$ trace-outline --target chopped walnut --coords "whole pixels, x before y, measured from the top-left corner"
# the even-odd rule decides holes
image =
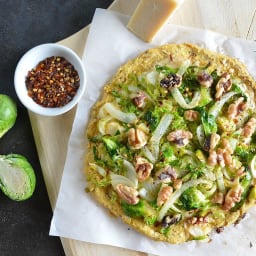
[[[225,163],[224,154],[225,150],[221,148],[218,148],[216,152],[217,154],[217,162],[221,167],[225,167]]]
[[[194,216],[192,217],[188,219],[187,218],[187,223],[191,225],[195,225],[200,224],[207,223],[209,222],[209,218],[208,216],[200,217],[196,217]]]
[[[174,180],[173,181],[173,188],[176,190],[180,189],[182,185],[182,179],[176,179]]]
[[[242,176],[246,175],[245,168],[244,166],[240,166],[242,167],[238,168],[237,172],[237,176],[240,177],[244,177]]]
[[[136,157],[135,162],[135,169],[137,173],[138,179],[139,181],[143,181],[147,179],[150,175],[153,168],[153,164],[152,164],[146,159],[142,157]]]
[[[162,187],[159,192],[158,194],[157,201],[157,205],[158,207],[162,206],[171,195],[173,191],[172,187],[165,185],[167,186],[162,186]]]
[[[232,86],[232,81],[229,74],[225,73],[224,73],[219,80],[216,86],[216,92],[215,97],[216,99],[220,99],[222,95],[230,90]]]
[[[222,137],[221,142],[222,145],[225,150],[226,151],[231,154],[232,154],[234,150],[232,148],[228,139],[224,138],[223,139]]]
[[[155,174],[158,179],[164,183],[168,183],[177,179],[177,173],[175,169],[170,166],[167,166],[161,169]]]
[[[241,198],[241,193],[242,195],[243,190],[242,186],[239,184],[233,188],[230,189],[227,193],[225,197],[224,203],[222,207],[225,211],[228,211],[235,206],[235,203],[240,202]]]
[[[199,116],[199,112],[192,110],[188,110],[184,112],[184,116],[185,120],[193,122],[191,121],[195,121],[198,120]]]
[[[245,101],[244,103],[244,99],[245,98],[241,97],[238,99],[233,103],[229,105],[227,112],[228,118],[231,120],[233,120],[237,122],[236,118],[245,110],[246,110],[247,105]]]
[[[138,193],[138,192],[135,188],[127,186],[127,185],[122,184],[118,184],[115,189],[120,198],[124,200],[129,204],[135,205],[136,204],[139,202]]]
[[[225,166],[231,166],[233,162],[233,159],[230,153],[224,150],[223,155],[224,160],[225,164]]]
[[[216,151],[212,150],[212,152],[211,150],[208,158],[208,164],[211,166],[215,166],[217,163],[217,155]]]
[[[256,127],[256,118],[252,117],[253,118],[250,118],[248,122],[245,125],[242,132],[242,135],[247,138],[250,138],[254,132]]]
[[[132,99],[135,106],[139,107],[137,108],[141,108],[143,107],[145,102],[146,96],[143,92],[139,92],[141,93],[138,93],[138,95]]]
[[[177,131],[170,132],[167,137],[167,140],[171,142],[173,142],[178,146],[182,147],[187,145],[188,144],[190,139],[192,139],[193,135],[191,132],[183,130],[175,130]]]
[[[141,130],[137,128],[138,129],[132,128],[128,130],[128,142],[132,149],[139,149],[146,145],[147,141],[147,137],[145,133]]]
[[[229,166],[229,167],[233,167],[233,159],[231,154],[230,151],[227,150],[222,148],[217,148],[217,149],[215,152],[214,150],[210,151],[210,153],[208,159],[208,164],[212,166],[219,165],[222,167]]]
[[[198,71],[197,80],[199,81],[200,85],[201,85],[207,88],[211,87],[211,86],[213,82],[213,78],[209,73],[204,70],[203,70],[199,72]]]

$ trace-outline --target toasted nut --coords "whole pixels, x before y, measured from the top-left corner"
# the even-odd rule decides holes
[[[233,120],[238,116],[245,110],[247,106],[246,102],[244,102],[244,98],[242,97],[241,97],[233,103],[229,105],[227,113],[229,119],[232,120]]]
[[[164,183],[168,183],[175,180],[176,178],[177,180],[177,174],[175,169],[170,166],[167,166],[161,169],[156,173],[156,177]]]
[[[229,74],[225,73],[224,73],[219,80],[216,86],[216,92],[215,97],[216,99],[220,99],[222,95],[230,90],[232,86],[232,81]]]
[[[167,186],[162,186],[162,187],[159,192],[158,194],[157,201],[157,206],[159,206],[159,207],[163,205],[168,198],[169,198],[173,191],[172,187],[165,185]]]
[[[245,125],[242,132],[242,135],[247,138],[251,137],[255,130],[256,126],[256,118],[252,117]]]
[[[140,92],[139,94],[138,92],[138,95],[132,99],[135,106],[139,107],[137,108],[141,108],[143,107],[145,102],[146,96],[144,93]]]
[[[139,181],[143,181],[147,179],[150,175],[153,168],[153,164],[152,164],[146,159],[142,157],[136,157],[135,162],[135,169],[137,173],[138,179]]]
[[[211,166],[215,166],[217,163],[217,155],[216,151],[213,150],[212,152],[211,150],[208,158],[208,164]]]
[[[239,202],[241,199],[241,195],[243,191],[243,189],[241,185],[239,184],[233,188],[230,189],[227,194],[226,194],[224,203],[222,207],[224,210],[228,211],[235,206],[235,203]]]
[[[145,133],[141,130],[137,128],[138,129],[131,128],[128,132],[128,142],[132,149],[139,149],[146,145],[147,141],[147,137]]]
[[[199,116],[199,112],[192,110],[188,110],[184,112],[184,116],[185,120],[193,122],[191,121],[195,121],[198,120]]]
[[[180,179],[175,179],[173,182],[173,188],[176,190],[180,189],[182,185],[182,180]]]
[[[213,83],[213,79],[211,75],[204,70],[203,70],[199,72],[197,76],[197,80],[199,81],[200,85],[201,85],[207,88],[211,87],[212,83]]]
[[[188,144],[189,143],[189,139],[192,139],[193,135],[191,132],[182,130],[175,130],[177,131],[170,132],[167,137],[167,140],[171,142],[173,142],[178,146],[182,147]]]
[[[217,154],[217,163],[222,167],[226,166],[225,165],[225,163],[224,154],[225,150],[221,148],[218,148],[216,152]]]
[[[138,192],[135,188],[127,186],[127,185],[122,184],[118,184],[115,189],[120,198],[124,200],[129,204],[135,205],[136,204],[139,202],[138,193]]]
[[[231,146],[229,140],[225,138],[222,138],[221,143],[221,144],[225,150],[226,151],[231,154],[233,154],[233,150],[234,151]]]

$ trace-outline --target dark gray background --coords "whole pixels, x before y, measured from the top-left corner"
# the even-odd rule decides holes
[[[9,199],[0,192],[0,256],[60,256],[64,255],[61,243],[58,237],[51,237],[48,235],[52,213],[41,170],[26,109],[21,104],[18,100],[14,90],[13,80],[14,72],[17,62],[24,53],[32,47],[42,43],[56,42],[65,38],[78,31],[90,23],[96,8],[106,8],[114,1],[107,0],[0,0],[0,93],[9,95],[16,101],[18,108],[18,117],[14,127],[0,140],[0,154],[18,153],[24,155],[31,163],[36,173],[37,183],[34,195],[29,200],[22,202],[16,202]]]

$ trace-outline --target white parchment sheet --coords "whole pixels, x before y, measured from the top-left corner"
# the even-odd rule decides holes
[[[94,16],[85,48],[83,60],[87,74],[87,90],[78,107],[68,147],[68,153],[65,165],[60,189],[49,234],[94,243],[111,245],[164,256],[170,255],[181,256],[193,255],[200,256],[221,256],[256,255],[256,208],[252,209],[242,222],[238,225],[227,228],[220,234],[213,234],[211,243],[193,241],[182,245],[172,245],[161,242],[155,242],[134,231],[117,219],[110,216],[107,211],[93,201],[85,191],[86,183],[83,172],[83,167],[85,151],[85,130],[91,108],[98,98],[105,83],[115,72],[119,66],[143,51],[151,47],[171,42],[178,43],[188,42],[238,58],[245,63],[252,75],[256,78],[256,42],[240,40],[204,30],[182,27],[166,24],[151,44],[143,42],[125,28],[129,17],[103,9],[97,9]]]

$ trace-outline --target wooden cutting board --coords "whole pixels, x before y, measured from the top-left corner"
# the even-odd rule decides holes
[[[245,39],[256,40],[256,0],[250,0],[234,0],[186,0],[181,8],[173,15],[169,21],[174,24],[209,29],[231,36],[240,37]],[[72,126],[76,109],[74,109],[63,115],[56,117],[45,117],[29,112],[30,119],[43,174],[52,208],[54,209],[61,180],[62,173],[66,156],[68,141]],[[110,255],[127,256],[146,256],[147,254],[109,246],[91,244],[84,242],[61,238],[64,249],[67,256],[83,256],[87,255],[100,256]],[[59,43],[69,47],[75,51],[80,57],[82,55],[89,29],[89,27],[85,27],[84,29]],[[131,15],[138,4],[139,0],[115,0],[109,8],[111,10],[117,11],[124,14]]]

